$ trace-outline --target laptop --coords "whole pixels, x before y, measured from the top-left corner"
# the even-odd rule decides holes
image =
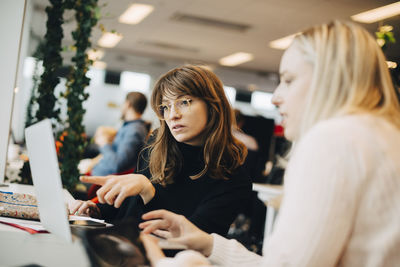
[[[57,156],[55,147],[55,143],[50,120],[46,119],[25,129],[25,136],[34,187],[38,204],[41,223],[46,230],[68,242],[72,242],[72,238],[68,216],[67,206],[65,202],[65,195],[63,191]],[[165,253],[172,255],[181,250],[186,249],[186,246],[169,242],[166,240],[160,240],[159,244]],[[110,231],[119,231],[125,228],[107,228],[109,230],[98,228],[98,231],[88,232],[88,235]],[[93,218],[86,218],[95,222],[101,221]],[[138,237],[134,242],[138,242]]]
[[[69,220],[69,214],[66,201],[66,195],[63,189],[55,146],[55,142],[52,129],[51,123],[48,118],[25,129],[25,136],[33,182],[37,199],[40,218],[41,223],[45,229],[57,236],[68,242],[72,242],[72,238]]]

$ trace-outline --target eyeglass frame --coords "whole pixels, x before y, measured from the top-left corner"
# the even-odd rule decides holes
[[[189,111],[190,111],[191,106],[193,101],[193,99],[189,98],[185,97],[187,98],[180,98],[172,101],[174,102],[166,104],[161,104],[158,106],[158,110],[157,115],[160,120],[166,120],[169,115],[172,110],[172,106],[174,109],[174,110],[179,112],[179,114],[183,114]],[[186,107],[179,107],[180,105],[176,104],[180,102],[184,103],[182,102],[187,101],[188,103],[187,109]],[[161,110],[164,106],[165,107],[169,108],[168,115],[165,115],[165,111],[161,111]]]

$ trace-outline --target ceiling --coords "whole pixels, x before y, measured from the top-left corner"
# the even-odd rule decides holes
[[[112,49],[105,49],[105,56],[103,60],[112,68],[120,68],[121,62],[125,60],[125,65],[129,65],[125,58],[139,58],[143,61],[156,62],[168,61],[201,62],[216,66],[220,58],[240,51],[254,54],[254,60],[235,67],[235,69],[267,73],[272,72],[277,72],[282,51],[269,48],[269,42],[276,39],[295,33],[317,23],[327,22],[333,19],[342,19],[349,20],[351,15],[395,2],[386,0],[232,0],[150,0],[146,1],[114,0],[105,1],[99,0],[100,5],[106,4],[102,9],[102,17],[101,22],[107,30],[115,30],[124,36],[120,43]],[[118,17],[134,2],[144,3],[154,5],[154,11],[138,25],[129,25],[118,23]],[[35,0],[33,6],[33,13],[31,27],[32,36],[44,36],[46,16],[43,8],[48,4],[48,0]],[[394,26],[398,43],[388,48],[387,53],[389,59],[400,62],[400,17],[396,16],[384,22]],[[65,44],[71,43],[71,37],[66,33],[75,27],[75,22],[68,22],[65,27]],[[193,16],[216,21],[217,25],[193,23]],[[102,32],[97,27],[93,32],[92,40],[95,45]],[[372,33],[377,30],[378,23],[362,24]],[[66,13],[65,17],[67,21],[74,13]],[[220,27],[221,23],[232,27]],[[183,21],[183,16],[192,16]],[[180,14],[181,20],[177,19]]]

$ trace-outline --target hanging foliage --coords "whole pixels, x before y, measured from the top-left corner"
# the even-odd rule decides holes
[[[67,119],[65,123],[66,127],[63,131],[61,145],[59,149],[59,159],[61,163],[60,167],[64,185],[68,188],[74,187],[79,180],[79,172],[77,167],[86,145],[86,139],[85,130],[83,124],[83,118],[85,111],[82,105],[89,95],[83,91],[89,84],[90,80],[86,75],[89,67],[92,63],[88,58],[86,51],[91,47],[90,37],[93,28],[96,24],[99,18],[99,9],[97,5],[97,0],[78,0],[76,1],[70,0],[66,2],[65,8],[74,9],[76,13],[75,17],[78,22],[77,29],[71,33],[75,42],[74,49],[76,52],[72,60],[74,63],[70,70],[66,87],[66,91],[62,95],[67,101]]]
[[[57,100],[56,96],[54,94],[54,89],[58,84],[60,79],[56,74],[59,69],[62,65],[62,58],[60,54],[62,50],[61,43],[63,36],[63,31],[62,27],[63,21],[64,5],[63,0],[50,0],[51,5],[45,8],[48,18],[46,25],[47,29],[45,36],[44,46],[46,47],[43,54],[43,63],[44,71],[40,79],[40,83],[38,89],[38,95],[36,101],[38,104],[38,109],[33,117],[32,124],[46,118],[54,119],[59,122],[60,110],[55,107]]]
[[[57,148],[63,185],[69,189],[74,189],[76,184],[79,180],[79,172],[77,167],[83,153],[86,143],[85,129],[82,123],[85,112],[82,103],[88,98],[88,94],[84,92],[85,88],[89,85],[90,80],[86,75],[89,67],[93,62],[87,58],[86,50],[91,47],[90,37],[92,32],[92,28],[96,25],[100,15],[100,9],[97,4],[98,0],[49,0],[50,4],[46,9],[48,19],[46,24],[47,30],[44,42],[44,47],[41,51],[43,54],[43,65],[44,71],[40,78],[40,83],[37,90],[33,89],[33,94],[30,102],[28,106],[27,125],[34,123],[46,118],[52,119],[53,123],[60,122],[61,126],[57,127],[62,129],[57,135]],[[67,118],[64,122],[60,118],[60,109],[56,107],[58,99],[54,92],[55,87],[59,84],[60,80],[57,74],[62,65],[62,59],[61,55],[62,49],[61,43],[63,36],[63,32],[62,25],[64,21],[63,16],[65,10],[74,10],[77,23],[77,29],[71,33],[75,42],[74,47],[75,54],[72,59],[73,65],[70,69],[67,79],[66,91],[59,96],[65,98],[67,107]],[[32,108],[36,103],[38,107],[36,112],[32,112]]]

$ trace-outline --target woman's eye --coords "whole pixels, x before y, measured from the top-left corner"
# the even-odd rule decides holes
[[[283,81],[287,84],[290,84],[292,81],[292,79],[286,79]]]
[[[189,106],[191,101],[190,99],[184,99],[186,100],[182,100],[180,104],[182,105],[180,106]]]

